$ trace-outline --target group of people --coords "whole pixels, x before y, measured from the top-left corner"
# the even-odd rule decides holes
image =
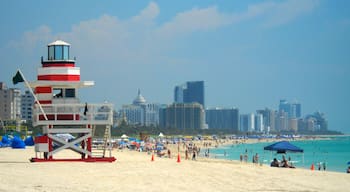
[[[291,164],[289,163],[290,159],[290,158],[289,156],[289,161],[286,159],[284,155],[283,154],[282,159],[280,163],[275,157],[274,159],[271,163],[270,166],[273,167],[277,167],[292,168],[296,168]]]
[[[320,172],[322,168],[325,172],[326,168],[326,162],[319,162],[318,165],[318,169]]]
[[[241,154],[240,155],[240,162],[244,162],[242,161],[247,162],[248,160],[248,158],[247,149],[244,154],[245,155]],[[253,154],[252,160],[252,163],[257,164],[259,164],[259,156],[257,152],[254,156]]]

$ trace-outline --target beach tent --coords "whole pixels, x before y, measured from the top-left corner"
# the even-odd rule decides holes
[[[11,147],[15,149],[24,149],[25,147],[25,143],[17,136],[15,136],[12,141]]]
[[[304,154],[303,152],[304,150],[294,145],[287,141],[281,141],[272,144],[265,147],[264,146],[264,150],[275,151],[278,153],[286,153],[288,152],[301,153],[303,154],[303,158],[302,162],[304,163]],[[270,154],[272,155],[272,153]],[[272,156],[271,157],[272,160]]]
[[[303,149],[300,148],[294,145],[287,141],[279,141],[281,142],[277,142],[268,146],[264,147],[264,150],[277,151],[277,153],[295,152],[298,152],[303,153]]]
[[[4,136],[3,136],[1,141],[4,148],[5,147],[11,146],[11,144],[12,140],[6,135]]]
[[[128,136],[124,134],[120,137],[123,139],[127,139],[128,137]]]
[[[60,134],[56,134],[56,136],[66,141],[67,142],[72,140],[76,138],[72,135],[68,133],[62,133]]]
[[[164,137],[163,133],[160,132],[159,137]]]
[[[25,145],[28,146],[34,146],[34,140],[32,136],[28,136],[24,141]]]

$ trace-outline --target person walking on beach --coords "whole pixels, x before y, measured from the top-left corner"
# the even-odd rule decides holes
[[[171,158],[171,153],[170,149],[168,149],[167,154],[168,154],[168,158]]]
[[[254,155],[254,160],[257,165],[259,162],[259,156],[257,152],[255,156]]]
[[[188,160],[189,159],[188,154],[188,150],[186,148],[185,153],[185,159]]]
[[[196,160],[196,153],[197,152],[193,151],[192,160]]]
[[[324,162],[323,165],[323,170],[326,171],[326,162]]]
[[[248,160],[248,156],[246,152],[244,155],[244,161],[246,164]]]

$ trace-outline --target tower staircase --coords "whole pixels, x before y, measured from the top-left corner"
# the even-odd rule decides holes
[[[106,126],[105,129],[103,137],[102,143],[97,142],[94,146],[92,150],[92,157],[100,157],[104,158],[106,155],[107,150],[109,150],[111,156],[111,131],[110,126]],[[96,139],[96,141],[98,141],[98,137],[95,137],[95,133],[96,127],[95,125],[92,129],[92,137]]]

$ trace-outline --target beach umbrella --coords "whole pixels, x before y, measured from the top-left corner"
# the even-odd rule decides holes
[[[128,136],[124,134],[120,137],[123,139],[129,138],[128,137]]]
[[[294,145],[293,145],[287,141],[279,141],[281,142],[277,142],[265,147],[264,146],[264,150],[277,151],[277,153],[294,152],[299,152],[303,153],[303,149],[300,148]]]

